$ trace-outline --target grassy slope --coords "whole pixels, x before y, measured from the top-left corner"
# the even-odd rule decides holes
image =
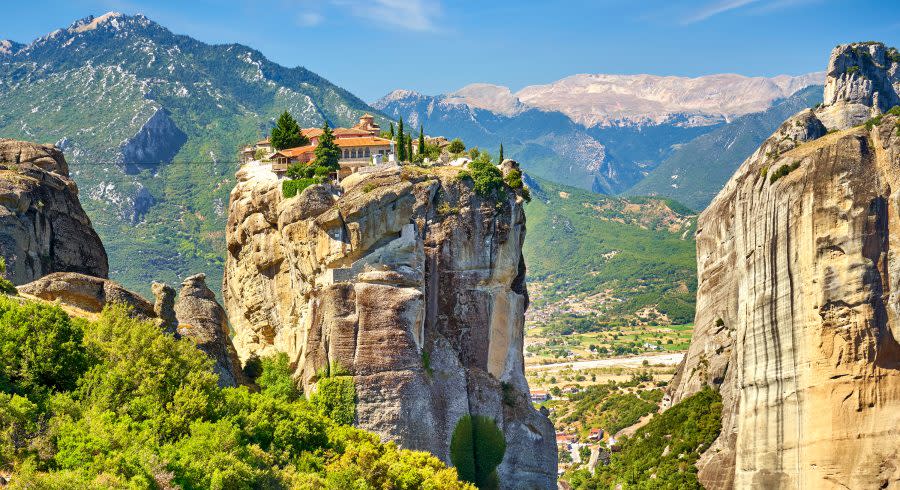
[[[588,295],[608,289],[613,289],[613,295],[624,300],[611,307],[611,313],[630,313],[652,304],[681,324],[692,320],[696,279],[695,253],[693,237],[696,222],[687,209],[672,200],[647,198],[625,199],[592,193],[543,181],[532,181],[534,199],[526,207],[528,230],[524,251],[530,279],[539,281],[547,286],[543,293],[543,301],[553,301],[569,295]]]

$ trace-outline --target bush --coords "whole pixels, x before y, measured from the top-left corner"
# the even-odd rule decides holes
[[[500,486],[495,468],[503,461],[506,445],[504,436],[493,419],[485,416],[477,416],[466,415],[459,420],[453,433],[450,447],[451,459],[459,474],[460,479],[473,483],[481,490],[495,489]]]
[[[315,177],[311,178],[304,178],[282,181],[282,193],[285,198],[290,198],[296,196],[309,186],[321,183],[320,179]]]
[[[780,179],[799,167],[800,163],[799,162],[795,162],[789,165],[785,164],[780,166],[777,170],[770,175],[770,183],[773,183]]]
[[[311,404],[324,416],[342,425],[351,425],[356,419],[356,397],[355,384],[352,376],[349,376],[336,364],[320,371],[318,378],[316,391],[310,399]]]
[[[89,355],[82,342],[84,333],[84,321],[71,319],[61,308],[31,302],[21,305],[13,299],[0,298],[0,390],[23,395],[43,395],[55,391],[74,389],[77,378],[89,368]]]
[[[283,353],[279,353],[273,356],[261,359],[261,373],[258,378],[257,383],[259,385],[261,392],[265,395],[289,401],[295,401],[301,394],[296,383],[292,378],[292,371],[287,354]]]
[[[490,161],[489,157],[480,156],[479,159],[470,162],[468,166],[471,177],[474,183],[474,190],[479,196],[486,197],[493,196],[503,189],[504,183],[502,173],[499,168]]]
[[[459,154],[465,151],[466,148],[464,143],[458,138],[456,138],[450,142],[450,143],[447,147],[447,151],[451,154]]]

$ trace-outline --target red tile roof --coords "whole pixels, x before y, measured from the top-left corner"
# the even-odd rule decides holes
[[[307,145],[307,146],[285,149],[276,152],[276,154],[280,154],[284,156],[289,158],[293,158],[304,154],[313,152],[315,147],[311,145]]]
[[[392,141],[384,138],[370,136],[366,136],[364,137],[352,137],[336,138],[335,143],[340,147],[354,147],[377,146],[390,146]]]

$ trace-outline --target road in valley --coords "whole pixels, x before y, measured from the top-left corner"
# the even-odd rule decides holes
[[[525,371],[558,371],[566,369],[580,370],[584,369],[616,367],[638,368],[642,367],[644,359],[651,365],[676,365],[681,362],[684,356],[683,352],[676,353],[649,354],[630,357],[623,357],[581,361],[574,361],[561,363],[526,365]]]

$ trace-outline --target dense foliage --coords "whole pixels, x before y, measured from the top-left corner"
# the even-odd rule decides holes
[[[707,388],[654,417],[646,426],[638,430],[633,437],[619,442],[620,451],[611,453],[610,465],[598,465],[593,476],[586,470],[577,471],[569,478],[573,488],[582,489],[615,488],[618,484],[627,488],[650,489],[698,489],[702,488],[697,480],[695,464],[702,452],[709,447],[719,434],[721,423],[721,398],[717,391]]]
[[[481,490],[496,490],[499,486],[499,482],[496,467],[502,462],[506,448],[505,437],[491,417],[466,415],[458,421],[451,440],[451,460],[458,471],[461,479],[473,483]]]
[[[296,120],[285,110],[277,120],[276,125],[272,128],[270,138],[270,143],[274,149],[279,150],[303,146],[309,144],[309,140],[301,133],[301,129]]]
[[[504,182],[502,173],[498,167],[492,163],[490,155],[486,153],[479,153],[475,148],[473,154],[475,156],[474,160],[469,163],[467,173],[460,173],[462,178],[471,178],[474,183],[474,189],[477,195],[484,197],[496,196],[498,192],[502,191],[504,187]]]
[[[0,348],[4,349],[0,393],[0,470],[12,473],[11,488],[173,488],[174,484],[184,489],[312,488],[465,488],[453,471],[431,455],[397,449],[395,445],[381,443],[376,436],[339,423],[318,407],[302,398],[290,378],[290,369],[285,356],[262,360],[258,393],[245,387],[219,389],[211,361],[188,339],[177,340],[151,323],[129,318],[124,307],[107,308],[96,321],[73,320],[57,307],[0,299]],[[347,414],[346,398],[332,405],[340,407],[339,416]]]
[[[282,193],[284,198],[290,198],[299,194],[308,187],[315,184],[321,183],[321,179],[316,177],[312,177],[310,178],[303,178],[291,179],[282,181]]]

